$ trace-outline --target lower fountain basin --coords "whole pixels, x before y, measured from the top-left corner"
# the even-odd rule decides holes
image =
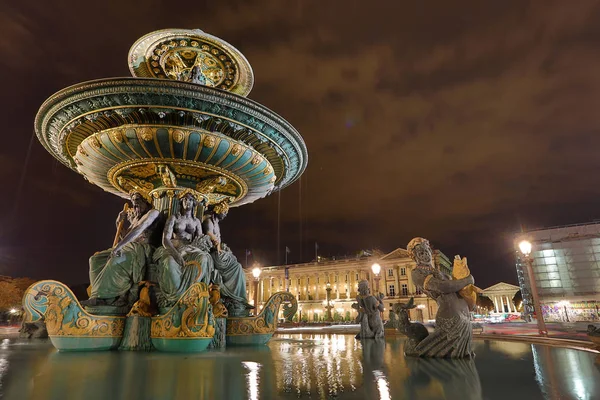
[[[474,360],[421,359],[407,358],[403,356],[404,341],[403,337],[389,337],[382,341],[356,341],[352,335],[295,334],[291,335],[276,334],[266,346],[238,347],[187,355],[162,353],[126,352],[71,353],[57,352],[47,340],[0,339],[0,397],[8,399],[36,398],[87,399],[123,398],[134,399],[158,398],[163,399],[186,398],[210,399],[217,398],[253,399],[286,398],[388,399],[537,399],[550,398],[583,399],[600,398],[600,371],[596,360],[597,354],[578,350],[512,342],[478,340],[474,342],[476,356]]]

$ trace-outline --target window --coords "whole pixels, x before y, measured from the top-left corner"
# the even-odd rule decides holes
[[[356,279],[354,280],[358,281],[359,279],[359,275],[360,274],[356,273]]]
[[[306,282],[308,286],[310,283],[310,278],[307,277]]]
[[[345,281],[347,284],[348,281],[348,277],[349,279],[348,274],[346,274],[345,277]]]
[[[388,269],[388,275],[389,277],[393,277],[393,269]]]
[[[408,285],[406,284],[402,284],[401,286],[401,290],[402,296],[408,296]]]
[[[320,282],[320,279],[317,275],[317,284],[321,283]]]
[[[338,275],[335,275],[334,280],[335,283],[339,282],[338,281]]]
[[[393,296],[392,297],[396,295],[395,292],[395,285],[391,284],[389,286],[389,291],[388,289],[389,295],[389,296]]]
[[[422,290],[418,287],[415,288],[415,293],[416,295],[420,295],[422,294]]]
[[[301,283],[301,279],[299,277],[297,280],[297,284],[299,287]]]
[[[406,269],[407,268],[403,267],[400,270],[400,275],[405,276],[406,276]]]

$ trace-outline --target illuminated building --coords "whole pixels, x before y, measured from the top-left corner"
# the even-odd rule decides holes
[[[379,283],[380,292],[384,293],[385,318],[387,319],[391,303],[406,302],[413,296],[417,307],[410,311],[411,320],[426,321],[433,319],[437,310],[437,303],[419,291],[412,281],[410,273],[414,264],[405,249],[399,248],[387,254],[376,251],[372,252],[363,252],[357,257],[333,260],[319,258],[319,262],[263,267],[258,286],[259,307],[274,293],[288,290],[298,298],[300,312],[296,315],[307,321],[322,321],[326,315],[327,287],[329,282],[331,290],[330,299],[334,320],[356,318],[356,311],[350,307],[356,301],[358,282],[364,279],[369,280],[371,292],[375,293],[376,278],[371,268],[374,263],[380,264]],[[436,266],[446,273],[451,273],[452,265],[447,257],[437,249],[434,255]],[[247,274],[248,299],[254,299],[254,278],[248,269]]]
[[[525,262],[518,249],[518,242],[523,239],[531,241],[533,245],[532,253],[534,280],[539,293],[542,312],[546,321],[574,322],[579,321],[593,321],[599,319],[600,293],[600,223],[589,223],[529,231],[515,235],[516,268],[523,299],[524,313],[533,313],[529,279],[525,266]]]

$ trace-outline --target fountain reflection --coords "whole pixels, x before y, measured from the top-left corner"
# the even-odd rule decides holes
[[[453,399],[476,400],[482,400],[482,390],[478,372],[474,360],[469,358],[463,359],[451,359],[419,358],[407,357],[407,366],[410,372],[409,378],[405,380],[405,392],[408,398],[425,398],[429,397]]]

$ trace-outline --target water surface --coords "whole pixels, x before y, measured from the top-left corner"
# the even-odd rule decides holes
[[[406,358],[403,354],[404,340],[399,337],[390,337],[383,341],[356,341],[352,335],[297,334],[275,336],[267,346],[250,348],[233,348],[194,355],[124,352],[58,353],[47,340],[0,339],[0,397],[7,399],[112,399],[289,399],[454,399],[467,400],[490,399],[600,399],[600,370],[596,354],[575,350],[502,341],[475,341],[476,360],[435,360]]]

